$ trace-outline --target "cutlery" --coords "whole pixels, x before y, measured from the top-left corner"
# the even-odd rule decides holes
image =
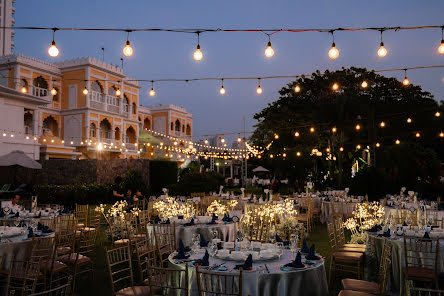
[[[270,272],[266,264],[264,263],[265,268],[267,272],[267,273],[271,273]]]

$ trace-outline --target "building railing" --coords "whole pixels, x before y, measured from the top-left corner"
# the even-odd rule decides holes
[[[47,89],[34,86],[30,86],[30,94],[37,97],[47,97],[49,94]]]
[[[90,107],[92,108],[110,112],[123,115],[124,117],[128,118],[131,110],[131,106],[129,104],[125,104],[121,103],[121,99],[117,97],[109,95],[94,91],[90,91],[88,95],[89,99]]]

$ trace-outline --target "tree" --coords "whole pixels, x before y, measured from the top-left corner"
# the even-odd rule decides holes
[[[279,170],[279,160],[286,154],[285,159],[293,163],[293,167],[303,166],[307,176],[310,173],[313,180],[328,185],[333,182],[341,188],[345,180],[350,178],[350,168],[356,161],[363,166],[376,164],[378,151],[395,144],[397,138],[401,143],[418,141],[425,147],[437,150],[443,139],[438,139],[438,134],[444,125],[443,117],[434,117],[435,111],[443,109],[429,92],[423,91],[420,86],[414,85],[405,86],[395,78],[389,78],[365,69],[353,67],[332,72],[328,71],[323,72],[317,71],[309,77],[303,76],[285,86],[279,91],[280,97],[253,117],[258,121],[251,139],[254,144],[264,147],[272,141],[274,141],[262,158],[275,162]],[[331,90],[334,83],[339,84],[339,89],[335,91]],[[301,89],[297,94],[293,89],[297,84]],[[413,120],[410,124],[406,121],[410,116]],[[363,80],[367,82],[367,87],[362,87]],[[416,139],[415,133],[420,132],[420,137]],[[382,121],[386,127],[379,127]],[[323,156],[310,156],[319,153]],[[317,149],[318,153],[313,153],[313,149]],[[311,126],[316,131],[310,132]],[[310,160],[302,162],[301,158]],[[359,144],[362,149],[356,149]],[[297,151],[302,155],[296,156]],[[297,131],[299,136],[294,136]],[[381,148],[377,148],[377,142]],[[357,124],[360,128],[356,129]]]

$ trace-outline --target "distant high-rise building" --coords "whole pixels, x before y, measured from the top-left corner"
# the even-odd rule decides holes
[[[13,38],[14,36],[14,30],[7,28],[14,26],[15,22],[13,16],[15,12],[14,4],[15,0],[0,0],[0,25],[3,29],[0,29],[0,56],[10,55],[14,46]]]

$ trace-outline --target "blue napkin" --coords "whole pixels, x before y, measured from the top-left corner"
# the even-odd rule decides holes
[[[18,211],[15,215],[15,217],[19,217],[20,216]]]
[[[157,214],[154,218],[154,224],[157,224],[161,222],[161,220]]]
[[[209,242],[205,240],[204,236],[201,234],[200,237],[200,247],[207,247]]]
[[[309,253],[309,249],[305,238],[303,240],[303,244],[301,250],[302,253]]]
[[[378,225],[374,225],[371,229],[368,230],[368,232],[377,232],[379,230]]]
[[[182,239],[179,239],[179,243],[178,252],[189,252],[190,250],[190,248],[189,247],[185,247],[183,243]]]
[[[3,218],[4,216],[4,214],[3,209],[0,209],[0,218]]]
[[[406,222],[404,221],[402,225],[403,226],[408,226]]]
[[[307,260],[319,260],[321,259],[317,256],[316,255],[315,248],[315,244],[311,244],[313,245],[311,246],[308,254],[306,257]]]
[[[184,253],[186,252],[183,250],[179,250],[177,254],[176,255],[175,257],[174,255],[174,259],[187,259],[191,256]]]
[[[250,253],[247,258],[243,264],[237,265],[236,265],[234,269],[238,269],[242,268],[244,270],[252,270],[252,266],[253,262],[252,256]]]
[[[170,220],[168,217],[167,221],[163,222],[160,223],[162,224],[170,224]]]
[[[205,253],[202,259],[198,259],[194,261],[194,265],[197,266],[195,265],[202,266],[209,266],[209,255],[208,251],[205,251]]]
[[[191,226],[195,224],[194,222],[194,218],[193,217],[189,223],[185,223],[184,226]]]
[[[38,213],[37,218],[40,218],[41,216],[41,211],[39,211],[39,215]]]
[[[38,223],[37,229],[41,231],[43,233],[51,233],[53,232],[48,226],[44,225],[39,222]]]
[[[224,214],[224,216],[222,220],[222,221],[227,222],[233,222],[233,219],[231,218],[226,214]]]
[[[283,246],[289,245],[289,242],[287,241],[284,242],[277,233],[275,236],[276,242],[281,242],[285,245]]]
[[[214,213],[213,213],[211,222],[207,223],[207,225],[211,225],[216,224],[217,217],[216,217]]]
[[[383,232],[383,234],[379,234],[378,237],[391,237],[391,232],[389,228],[386,232]]]
[[[291,262],[284,265],[285,267],[300,268],[305,267],[305,266],[301,261],[301,254],[299,251],[296,256],[294,261],[291,261]]]
[[[30,227],[28,227],[28,238],[32,238],[33,236],[33,229]]]
[[[428,232],[425,232],[424,237],[423,235],[423,239],[430,239],[430,237]]]

